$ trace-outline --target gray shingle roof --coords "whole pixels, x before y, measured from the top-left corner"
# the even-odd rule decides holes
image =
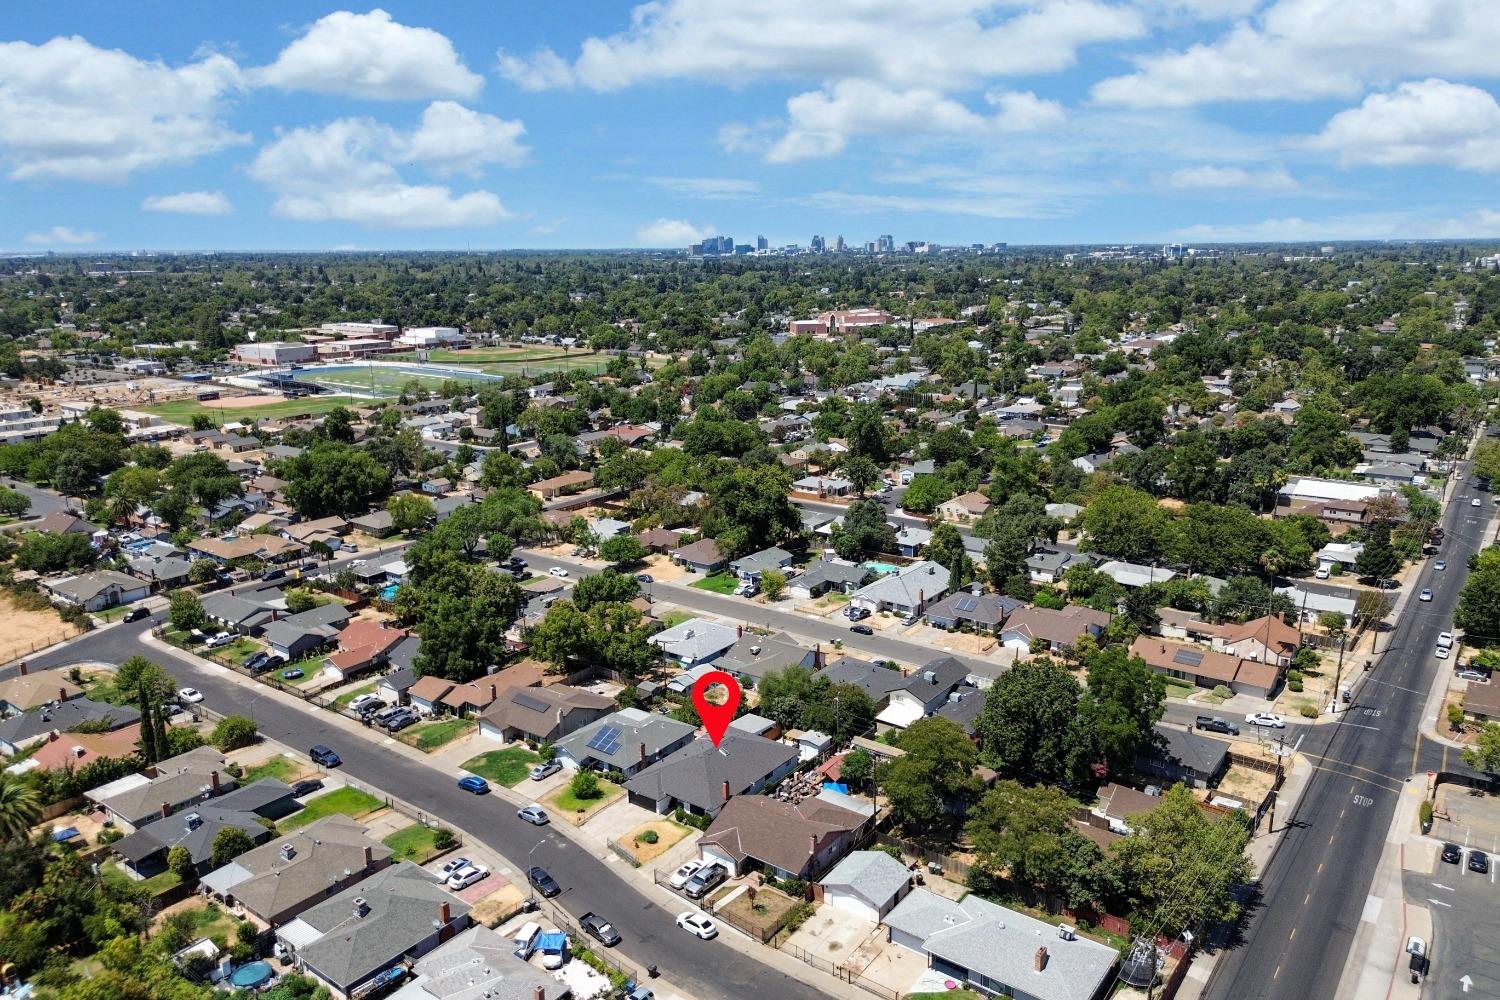
[[[394,855],[390,848],[367,835],[364,827],[350,817],[336,814],[315,822],[299,830],[276,837],[205,876],[203,882],[219,893],[232,893],[238,901],[266,920],[326,897],[328,888],[345,878],[345,872],[359,872],[365,868],[364,849],[370,848],[372,864],[383,864]],[[292,857],[285,858],[283,848],[290,845]],[[147,830],[163,824],[152,824]]]
[[[723,805],[723,783],[728,782],[732,794],[743,793],[799,756],[797,748],[758,736],[729,730],[717,750],[707,738],[700,738],[668,757],[639,772],[627,782],[627,791],[656,801],[669,797],[692,805],[705,812],[716,813]]]
[[[513,954],[515,945],[487,927],[476,925],[443,945],[415,963],[413,985],[420,988],[422,997],[430,996],[438,1000],[532,1000],[539,986],[548,998],[561,995],[558,980],[522,961]]]
[[[108,721],[109,729],[118,729],[139,721],[139,711],[129,706],[118,706],[82,698],[75,698],[61,703],[57,708],[32,710],[0,721],[0,741],[13,745],[18,745],[55,730],[71,731],[82,725]]]
[[[643,748],[647,759],[654,758],[666,748],[690,736],[697,728],[666,716],[645,713],[637,709],[624,709],[587,725],[557,743],[557,747],[578,762],[594,760],[624,769],[634,766],[640,761]],[[608,754],[588,747],[594,736],[607,725],[619,730],[618,749]]]
[[[912,873],[899,861],[882,851],[854,851],[849,854],[821,880],[825,888],[836,888],[853,894],[878,909],[895,897],[909,882]]]

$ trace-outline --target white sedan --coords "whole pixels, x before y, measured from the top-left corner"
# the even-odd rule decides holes
[[[717,936],[717,927],[711,919],[700,913],[693,911],[688,911],[678,915],[676,919],[677,925],[702,940],[709,940]]]
[[[1419,601],[1424,602],[1430,602],[1433,598],[1433,594],[1431,588],[1423,588],[1419,595]]]
[[[483,865],[472,865],[456,872],[447,879],[447,887],[452,890],[460,890],[472,885],[489,876],[489,869]]]
[[[1263,712],[1246,714],[1246,723],[1252,726],[1281,729],[1285,728],[1286,723],[1284,718],[1276,714]]]
[[[181,689],[177,692],[177,696],[181,701],[189,703],[198,703],[204,700],[203,694],[195,688],[186,687]]]
[[[1477,508],[1482,506],[1481,500],[1477,496],[1470,501],[1471,507]]]
[[[559,578],[565,578],[569,576],[569,571],[562,567],[556,566],[549,569],[549,575]]]
[[[675,871],[668,881],[673,889],[682,889],[688,881],[704,865],[701,860],[694,859],[686,862]]]

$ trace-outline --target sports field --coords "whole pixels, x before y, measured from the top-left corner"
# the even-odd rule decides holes
[[[190,424],[193,416],[200,414],[208,415],[216,424],[238,421],[270,419],[320,414],[337,407],[359,405],[359,401],[345,396],[311,396],[294,399],[283,399],[247,407],[235,405],[235,398],[202,402],[187,399],[137,407],[173,423]]]

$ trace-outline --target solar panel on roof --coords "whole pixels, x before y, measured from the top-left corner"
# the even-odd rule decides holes
[[[1185,649],[1178,649],[1173,656],[1173,662],[1194,666],[1201,665],[1203,658],[1203,652],[1195,650]]]
[[[959,598],[956,607],[957,611],[966,612],[975,610],[978,606],[978,602],[976,598],[972,596],[967,596]]]
[[[512,697],[515,704],[535,712],[547,712],[551,710],[551,706],[546,702],[529,693],[519,692]]]
[[[621,747],[621,731],[618,727],[610,726],[603,726],[586,745],[588,749],[596,751],[605,756],[614,755]]]

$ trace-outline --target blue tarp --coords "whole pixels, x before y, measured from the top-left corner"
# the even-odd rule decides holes
[[[822,786],[824,790],[831,791],[846,795],[850,792],[848,784],[829,781],[825,781]]]
[[[62,843],[79,836],[79,832],[76,827],[71,826],[63,829],[53,829],[51,836],[54,843]]]
[[[564,950],[567,945],[567,935],[559,932],[541,934],[537,943],[537,949],[544,952],[558,952]]]

